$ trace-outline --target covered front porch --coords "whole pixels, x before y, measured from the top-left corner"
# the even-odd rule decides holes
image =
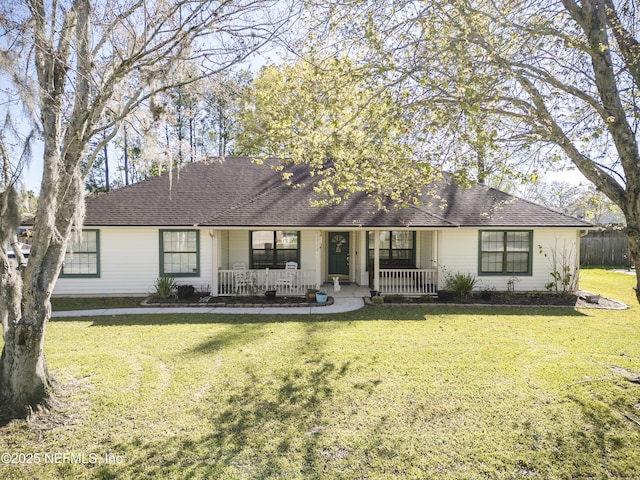
[[[294,296],[302,296],[309,289],[317,289],[316,271],[312,270],[290,269],[248,269],[240,267],[230,270],[218,270],[218,292],[220,296],[229,296],[233,295],[246,296],[258,295],[268,291],[275,291],[277,295]]]
[[[438,288],[438,230],[372,230],[368,229],[308,230],[219,230],[210,232],[213,247],[211,292],[212,296],[261,295],[268,291],[275,291],[278,296],[302,296],[310,289],[325,289],[331,294],[335,277],[344,286],[363,287],[364,291],[372,290],[388,295],[435,295]]]

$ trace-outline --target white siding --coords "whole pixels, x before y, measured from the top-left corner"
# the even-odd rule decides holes
[[[540,245],[548,255],[555,248],[558,252],[565,250],[576,259],[577,231],[569,229],[534,229],[532,256],[533,268],[532,275],[519,275],[489,276],[479,275],[478,268],[479,228],[461,228],[418,232],[417,239],[420,268],[431,268],[435,241],[438,267],[450,273],[469,273],[479,279],[478,288],[488,287],[506,291],[508,280],[516,278],[515,289],[519,291],[545,290],[545,285],[551,281],[549,260],[538,252]],[[100,278],[59,278],[53,295],[145,295],[153,291],[153,285],[159,274],[159,228],[145,227],[128,228],[122,227],[100,228]],[[221,230],[218,243],[220,268],[228,270],[233,263],[242,262],[249,265],[249,230]],[[201,290],[212,283],[212,240],[209,229],[203,228],[200,232],[200,277],[178,277],[178,284],[192,284]],[[319,236],[323,237],[320,280],[326,280],[326,232],[304,229],[301,233],[301,270],[316,270],[316,241]],[[351,276],[362,285],[368,285],[368,275],[366,271],[366,235],[364,230],[351,232]],[[438,286],[443,287],[442,275]]]
[[[479,229],[465,228],[458,229],[445,229],[441,231],[441,236],[438,243],[439,251],[439,263],[441,275],[443,269],[450,274],[461,273],[474,275],[478,280],[477,289],[486,288],[494,288],[498,291],[507,291],[507,283],[510,279],[515,278],[515,291],[545,291],[545,285],[551,281],[551,267],[547,258],[539,252],[539,245],[548,255],[554,248],[559,253],[564,250],[572,257],[575,264],[576,254],[577,231],[567,229],[533,229],[532,255],[532,275],[480,275],[478,266],[479,246]],[[441,278],[440,286],[445,285]],[[493,230],[502,230],[497,228]]]
[[[100,278],[59,278],[54,290],[54,295],[146,295],[153,291],[154,282],[158,278],[160,269],[159,236],[160,228],[142,228],[106,227],[100,229]],[[202,289],[211,283],[211,239],[207,229],[200,229],[200,277],[177,277],[177,284],[190,284]]]

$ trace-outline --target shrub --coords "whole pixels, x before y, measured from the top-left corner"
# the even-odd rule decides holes
[[[181,286],[177,286],[177,295],[179,299],[189,299],[193,297],[195,293],[195,287],[192,285],[179,285]]]
[[[177,287],[175,278],[173,276],[163,275],[156,279],[155,284],[154,282],[155,294],[160,298],[165,299],[175,295],[175,291]]]
[[[372,303],[376,305],[383,305],[384,303],[384,297],[380,295],[376,295],[371,298]]]
[[[550,275],[552,280],[546,285],[546,289],[550,292],[568,297],[576,292],[578,283],[578,266],[575,261],[575,255],[572,249],[567,249],[564,243],[561,249],[558,247],[556,239],[556,245],[548,254],[544,251],[541,245],[539,245],[539,253],[547,259],[551,269]]]
[[[470,296],[475,286],[476,282],[476,277],[470,274],[465,274],[457,273],[450,276],[446,279],[446,290],[452,290],[459,297],[466,298]]]

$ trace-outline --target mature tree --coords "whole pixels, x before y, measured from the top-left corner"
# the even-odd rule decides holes
[[[613,224],[619,225],[624,222],[624,217],[618,207],[614,204],[592,184],[570,184],[566,182],[558,181],[546,182],[542,181],[521,183],[513,182],[501,182],[495,186],[500,189],[514,194],[519,197],[548,207],[556,211],[584,219],[596,225]]]
[[[122,175],[120,185],[129,185],[138,181],[139,175],[137,167],[137,160],[141,157],[142,151],[142,143],[141,138],[131,134],[132,128],[126,122],[121,129],[121,135],[116,140],[116,148],[121,154],[118,158],[118,169]]]
[[[14,239],[19,220],[16,191],[20,171],[4,142],[0,143],[4,186],[0,199],[0,317],[2,323],[4,343],[0,365],[0,404],[15,414],[24,414],[31,409],[49,406],[53,401],[52,385],[43,350],[46,326],[51,314],[50,296],[62,265],[70,237],[82,224],[84,183],[94,160],[105,144],[113,138],[125,118],[138,108],[147,105],[156,119],[161,117],[163,105],[157,101],[157,94],[175,85],[169,73],[182,63],[198,61],[206,74],[219,72],[243,60],[270,37],[279,26],[268,6],[284,7],[281,2],[251,0],[225,1],[195,0],[94,2],[90,0],[68,0],[62,1],[27,0],[3,3],[0,9],[0,67],[13,81],[13,89],[1,93],[17,96],[42,138],[44,168],[29,262],[16,267],[8,258],[6,245]],[[196,79],[182,78],[177,83],[186,84]]]
[[[175,86],[163,92],[160,99],[163,105],[163,121],[164,125],[161,134],[163,139],[151,139],[163,144],[165,151],[169,151],[177,166],[196,161],[195,134],[196,124],[203,95],[201,89],[202,80],[185,84],[182,80],[201,76],[199,67],[195,64],[176,65],[171,75]]]
[[[638,144],[638,128],[640,124],[640,45],[639,41],[640,11],[633,0],[544,0],[533,2],[522,0],[466,0],[451,2],[414,1],[370,2],[366,0],[309,2],[309,17],[315,24],[308,34],[305,48],[315,55],[317,51],[347,52],[354,63],[357,79],[362,78],[363,71],[385,83],[398,102],[411,111],[413,136],[433,155],[448,155],[452,168],[464,170],[478,176],[477,166],[506,159],[521,158],[540,163],[527,169],[533,174],[547,162],[571,162],[581,173],[622,210],[626,218],[627,233],[640,284],[640,154]],[[509,170],[512,166],[507,161],[499,169]],[[480,152],[480,162],[469,161],[475,156]]]
[[[354,81],[351,61],[345,58],[323,58],[317,55],[312,62],[300,61],[278,67],[273,66],[262,68],[248,92],[245,107],[240,116],[240,132],[237,139],[237,153],[260,157],[277,156],[293,164],[304,163],[309,164],[313,174],[321,176],[316,189],[319,201],[337,203],[357,191],[367,192],[382,207],[383,200],[389,197],[399,204],[407,204],[417,201],[416,194],[420,187],[434,179],[434,171],[430,163],[413,161],[419,154],[413,143],[407,141],[409,119],[405,110],[394,101],[380,85],[360,76]]]
[[[242,71],[238,73],[226,73],[205,79],[202,86],[204,95],[202,122],[202,148],[211,155],[223,156],[235,152],[235,138],[237,134],[239,113],[246,90],[251,80],[251,73],[247,71]]]
[[[230,155],[233,151],[240,98],[250,79],[248,72],[242,69],[238,72],[227,70],[214,74],[203,76],[198,65],[192,63],[183,68],[175,68],[171,74],[173,87],[167,89],[156,97],[156,102],[162,105],[162,112],[139,110],[127,120],[114,139],[112,155],[116,160],[122,178],[113,177],[112,185],[126,185],[148,177],[165,173],[173,166],[178,168],[185,163],[199,161],[206,157]],[[93,171],[87,180],[103,187],[105,164],[101,161],[105,155],[99,155],[94,163]],[[187,78],[199,78],[184,85],[179,82]],[[87,187],[91,192],[95,189],[88,183]]]

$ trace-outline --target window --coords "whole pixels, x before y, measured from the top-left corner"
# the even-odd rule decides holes
[[[250,268],[259,269],[269,268],[284,269],[287,261],[299,262],[299,231],[252,231],[250,241],[251,248],[250,255]]]
[[[185,276],[199,276],[199,230],[160,230],[160,275]]]
[[[384,231],[380,233],[380,247],[379,252],[381,268],[415,268],[415,231]],[[375,240],[373,232],[368,232],[368,265],[373,265],[374,261],[374,244]]]
[[[532,231],[480,231],[480,249],[479,274],[531,274],[532,270],[531,263]]]
[[[100,272],[99,255],[99,230],[83,230],[80,236],[72,243],[68,245],[62,269],[61,276],[68,277],[99,277]]]

